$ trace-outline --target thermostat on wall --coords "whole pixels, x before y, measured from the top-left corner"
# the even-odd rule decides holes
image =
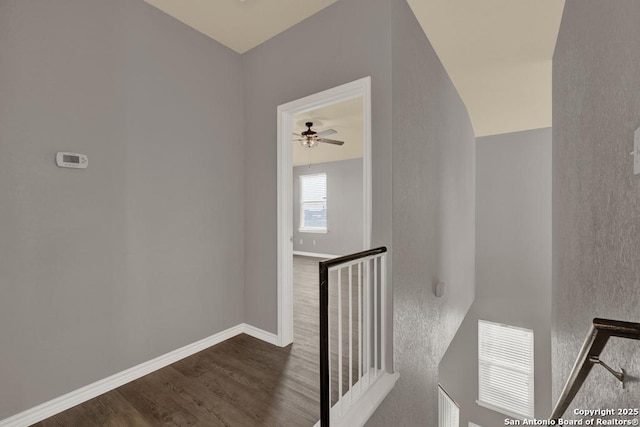
[[[65,152],[58,152],[56,156],[56,162],[59,167],[68,168],[79,168],[83,169],[88,167],[88,157],[85,155],[77,153]]]

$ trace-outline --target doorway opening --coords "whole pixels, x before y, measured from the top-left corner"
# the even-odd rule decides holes
[[[368,77],[278,106],[278,345],[285,346],[292,344],[294,337],[293,253],[326,258],[370,248],[371,238],[372,210],[371,135],[371,79]],[[345,185],[344,177],[358,175],[362,179],[349,182],[356,185]],[[357,211],[357,215],[346,215],[339,210]],[[359,188],[359,193],[347,193],[347,186],[354,192]]]

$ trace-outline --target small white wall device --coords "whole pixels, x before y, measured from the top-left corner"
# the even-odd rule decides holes
[[[56,160],[57,166],[64,168],[72,168],[83,169],[87,168],[88,164],[88,157],[82,154],[69,152],[58,152],[56,155]]]
[[[634,156],[634,175],[636,175],[640,174],[640,126],[639,128],[635,130],[634,137],[634,151],[630,153]]]
[[[438,281],[434,286],[434,293],[437,298],[440,298],[444,296],[445,294],[445,283],[440,281]]]

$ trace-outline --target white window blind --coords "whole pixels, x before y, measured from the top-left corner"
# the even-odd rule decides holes
[[[531,330],[479,320],[478,324],[479,362],[479,393],[478,404],[511,416],[533,418],[534,414],[534,334]]]
[[[439,384],[438,388],[439,392],[438,402],[439,406],[438,419],[439,417],[439,427],[459,427],[459,407],[453,399],[445,392],[443,388]]]
[[[300,224],[299,231],[316,232],[327,232],[327,177],[325,173],[320,174],[300,175]]]

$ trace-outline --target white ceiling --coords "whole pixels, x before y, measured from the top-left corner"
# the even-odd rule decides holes
[[[482,136],[551,126],[551,62],[565,0],[407,0],[450,76],[469,112],[476,135]],[[335,2],[336,0],[144,0],[241,54]]]
[[[243,53],[271,38],[335,2],[335,0],[183,0],[144,0],[177,19],[239,53]]]
[[[477,136],[482,136],[551,126],[552,58],[565,0],[407,0],[410,5],[456,87],[468,110]]]
[[[363,158],[363,122],[362,99],[361,97],[330,105],[294,116],[293,123],[294,132],[298,134],[308,129],[303,125],[307,122],[314,122],[313,130],[318,132],[333,128],[337,133],[327,137],[327,138],[346,142],[341,146],[321,143],[310,149],[302,147],[299,142],[293,142],[292,159],[293,166],[298,166],[359,158]]]

